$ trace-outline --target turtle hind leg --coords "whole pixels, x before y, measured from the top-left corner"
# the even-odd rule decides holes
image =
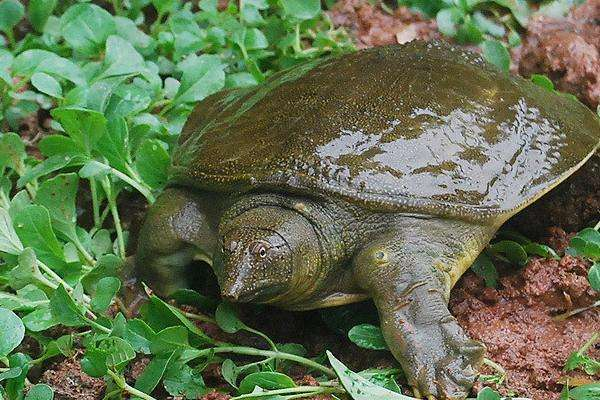
[[[135,279],[147,284],[160,295],[167,295],[178,288],[188,288],[192,285],[187,267],[196,256],[201,255],[208,260],[212,260],[212,255],[216,248],[218,242],[217,225],[220,214],[215,205],[220,203],[213,200],[210,194],[198,194],[184,188],[170,188],[165,190],[149,210],[139,233],[138,246],[134,263],[134,271]]]
[[[489,239],[491,229],[461,222],[432,219],[413,219],[409,221],[403,220],[394,230],[370,243],[358,253],[354,260],[354,270],[357,282],[372,296],[379,313],[382,331],[390,350],[403,367],[409,383],[421,396],[442,399],[464,399],[474,382],[485,351],[483,344],[469,338],[450,313],[447,306],[449,291],[454,279],[451,270],[459,269],[463,264],[468,265]]]

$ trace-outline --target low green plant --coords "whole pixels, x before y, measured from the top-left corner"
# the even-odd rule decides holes
[[[546,1],[537,8],[525,0],[398,0],[398,4],[408,6],[425,15],[436,19],[439,31],[444,35],[462,44],[471,44],[478,45],[485,59],[502,70],[508,72],[511,61],[509,49],[521,45],[521,32],[526,28],[531,17],[540,14],[555,17],[565,16],[574,5],[580,4],[584,0],[556,0]]]

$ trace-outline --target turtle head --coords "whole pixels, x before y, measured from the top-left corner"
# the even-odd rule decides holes
[[[225,218],[220,227],[222,246],[222,251],[214,259],[214,268],[219,280],[222,296],[231,301],[241,302],[274,303],[281,305],[302,294],[306,284],[310,285],[310,271],[320,264],[320,253],[319,242],[315,231],[309,220],[300,213],[291,209],[269,205],[253,208],[231,218]]]

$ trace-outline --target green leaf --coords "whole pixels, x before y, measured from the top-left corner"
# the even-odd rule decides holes
[[[162,354],[169,353],[189,347],[188,334],[188,330],[182,326],[172,326],[159,331],[152,340],[150,346],[150,350],[152,354]]]
[[[600,292],[600,262],[595,262],[591,267],[588,272],[588,279],[591,287],[598,292]]]
[[[481,253],[471,266],[471,270],[479,276],[483,278],[487,287],[495,288],[498,284],[498,273],[493,263],[489,257],[485,253]]]
[[[226,302],[222,302],[217,308],[215,314],[215,319],[217,324],[224,332],[231,333],[235,333],[246,328],[247,327],[237,316],[232,306]]]
[[[128,18],[119,16],[115,16],[114,19],[116,26],[117,34],[133,45],[135,49],[143,55],[147,56],[152,54],[155,50],[156,46],[155,40],[150,36],[145,33],[136,26],[135,22]]]
[[[531,81],[537,85],[542,87],[552,92],[555,90],[554,83],[545,75],[538,74],[534,74],[530,77]]]
[[[528,23],[529,18],[531,11],[528,4],[526,0],[492,0],[497,4],[504,7],[508,8],[512,13],[512,14],[522,27],[526,27]]]
[[[227,359],[222,362],[221,368],[221,374],[225,380],[228,383],[235,388],[237,388],[237,378],[239,374],[240,370],[231,359]]]
[[[39,332],[44,331],[60,323],[54,319],[52,315],[51,311],[49,307],[42,307],[44,308],[39,308],[23,317],[23,322],[29,331],[35,332]]]
[[[96,266],[81,279],[81,282],[87,293],[95,294],[98,283],[102,278],[112,276],[118,276],[119,270],[123,263],[123,262],[120,258],[113,254],[106,254],[97,259]]]
[[[556,252],[551,248],[549,246],[537,243],[532,242],[522,245],[522,246],[526,253],[530,255],[535,255],[546,258],[550,258],[557,259],[559,258]]]
[[[23,76],[31,76],[37,72],[42,72],[53,76],[71,81],[76,85],[86,85],[86,80],[80,67],[71,61],[56,54],[49,51],[38,49],[32,49],[23,52],[16,56],[12,64],[12,69],[16,75]]]
[[[505,35],[506,31],[503,25],[497,23],[491,19],[486,17],[483,13],[478,11],[473,14],[473,20],[476,25],[484,32],[488,33],[493,36],[501,38]]]
[[[306,20],[314,18],[321,13],[321,4],[320,0],[279,0],[280,3],[286,15],[299,20]]]
[[[62,98],[62,89],[60,83],[56,79],[49,75],[43,72],[36,72],[31,78],[31,82],[34,87],[39,91],[52,97],[58,98]]]
[[[118,367],[126,363],[135,358],[136,354],[132,346],[122,338],[112,336],[100,341],[98,345],[98,348],[107,354],[106,361],[106,365],[110,367]]]
[[[68,326],[80,326],[85,324],[85,320],[81,309],[74,301],[61,284],[54,292],[50,299],[50,307],[53,318],[59,323]]]
[[[108,370],[107,363],[107,355],[105,351],[100,350],[92,348],[87,348],[84,356],[81,361],[81,365],[83,372],[92,377],[100,378],[106,375]]]
[[[23,250],[23,246],[13,227],[13,223],[7,210],[3,208],[0,208],[0,252],[10,254],[17,255]]]
[[[64,256],[62,247],[55,235],[50,222],[50,216],[48,211],[45,207],[37,205],[28,205],[15,216],[14,221],[15,230],[21,241],[25,246],[34,248],[39,259],[50,265],[54,263],[61,264]]]
[[[151,296],[146,308],[143,313],[145,322],[152,328],[157,331],[162,330],[165,328],[176,326],[183,326],[193,333],[195,338],[198,339],[204,343],[213,343],[214,341],[182,314],[180,310],[155,296]]]
[[[107,38],[116,31],[116,26],[113,18],[110,13],[98,6],[88,3],[80,3],[69,7],[65,13],[61,16],[60,23],[60,29],[61,33],[68,45],[77,51],[88,56],[98,54],[102,48]]]
[[[600,382],[596,382],[584,385],[573,388],[570,389],[569,394],[569,398],[573,400],[597,400],[600,396]]]
[[[586,228],[578,233],[576,236],[571,239],[567,253],[576,256],[583,256],[595,261],[600,260],[600,232],[592,228]]]
[[[501,396],[495,391],[488,387],[484,387],[477,395],[477,400],[501,400]]]
[[[494,253],[501,254],[504,256],[512,263],[519,266],[524,266],[527,262],[528,258],[527,254],[524,249],[519,243],[509,240],[503,240],[493,244],[488,248]]]
[[[221,62],[219,56],[206,54],[199,56],[192,54],[178,64],[178,68],[182,73],[181,84],[174,100],[174,104],[198,102],[211,94],[215,93],[223,88],[225,80],[224,66]]]
[[[151,0],[151,1],[153,5],[156,9],[159,14],[163,15],[166,13],[173,11],[178,2],[175,0]]]
[[[19,135],[15,133],[8,133],[0,135],[0,168],[5,167],[9,167],[16,170],[22,168],[23,161],[26,155],[25,150],[25,146]]]
[[[510,67],[511,57],[510,59],[510,54],[504,45],[500,41],[494,40],[485,40],[481,45],[483,56],[485,60],[494,65],[499,69],[504,72],[508,72]]]
[[[54,393],[51,387],[45,384],[36,384],[29,389],[25,397],[25,400],[53,400],[54,396]]]
[[[144,369],[141,375],[137,379],[135,383],[135,388],[147,394],[151,393],[161,380],[171,360],[174,356],[174,352],[166,355],[153,358]]]
[[[84,158],[80,155],[57,154],[59,155],[53,155],[29,170],[18,179],[17,184],[19,188],[34,180],[66,167],[68,165],[73,165],[71,166],[83,164]]]
[[[3,329],[0,329],[0,358],[5,357],[9,354],[21,343],[24,338],[25,328],[20,318],[13,312],[5,308],[0,308],[0,325]]]
[[[355,325],[348,333],[348,336],[351,341],[360,347],[373,350],[387,350],[388,348],[380,328],[370,324]]]
[[[163,383],[165,388],[170,395],[175,397],[179,397],[183,396],[187,399],[197,399],[208,392],[203,380],[202,376],[199,370],[190,368],[189,366],[180,362],[170,364],[164,375]]]
[[[98,283],[96,287],[96,291],[91,301],[90,305],[92,310],[98,312],[105,312],[109,307],[114,297],[118,292],[120,290],[121,284],[120,280],[114,277],[103,277]]]
[[[104,79],[110,77],[124,75],[136,75],[145,71],[145,64],[143,58],[132,45],[122,38],[118,36],[113,35],[108,37],[106,44],[106,55],[103,64],[102,71],[96,79]]]
[[[19,1],[15,0],[2,0],[0,3],[0,30],[5,32],[12,31],[13,27],[17,25],[24,15],[25,9],[23,5]]]
[[[46,282],[46,280],[38,269],[37,260],[34,250],[29,247],[24,249],[18,257],[18,265],[11,270],[9,274],[10,280],[10,285],[13,289],[17,290],[21,289],[30,284],[38,284],[41,282]]]
[[[70,173],[66,174],[60,174],[43,182],[40,186],[36,195],[35,202],[40,205],[46,207],[49,211],[53,226],[56,231],[61,233],[72,241],[75,242],[79,240],[76,233],[76,205],[75,205],[79,179],[76,173]]]
[[[452,37],[456,36],[458,30],[457,25],[462,21],[463,17],[461,10],[455,7],[451,7],[449,8],[445,8],[439,11],[436,16],[436,21],[440,32],[447,36]]]
[[[413,400],[413,398],[394,392],[372,383],[358,374],[350,370],[336,358],[335,358],[331,352],[326,351],[330,363],[344,388],[354,400]]]
[[[127,321],[126,330],[123,336],[133,347],[136,352],[140,352],[146,354],[150,354],[150,345],[156,334],[142,319],[134,319]]]
[[[83,178],[99,177],[104,176],[109,173],[111,170],[110,166],[95,160],[90,160],[79,170],[78,175]]]
[[[14,367],[4,371],[0,373],[0,382],[4,381],[2,380],[10,379],[18,377],[22,373],[22,369],[18,367]]]
[[[140,145],[136,153],[135,166],[142,180],[152,188],[161,188],[167,183],[168,177],[168,170],[170,163],[170,158],[168,153],[163,146],[163,142],[157,139],[146,139]]]
[[[45,26],[50,16],[53,12],[55,8],[58,3],[58,0],[29,0],[28,9],[28,14],[29,20],[34,29],[39,32],[43,32]]]
[[[291,378],[284,374],[276,372],[256,372],[248,375],[240,382],[239,389],[239,394],[247,394],[253,392],[255,387],[259,387],[265,390],[273,390],[291,388],[296,386],[294,382]]]
[[[96,257],[100,257],[106,254],[111,252],[112,248],[112,242],[111,238],[110,233],[107,229],[99,229],[92,238],[91,247],[92,252]]]
[[[89,155],[96,142],[106,133],[107,125],[107,119],[99,112],[87,109],[75,107],[63,107],[54,109],[51,113],[53,117],[58,120],[66,132],[78,145],[84,151]]]

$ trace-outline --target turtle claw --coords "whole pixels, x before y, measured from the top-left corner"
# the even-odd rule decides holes
[[[482,362],[485,348],[480,342],[469,339],[459,326],[455,329],[445,329],[447,324],[441,324],[435,327],[431,326],[423,332],[416,332],[408,338],[407,344],[410,354],[404,356],[405,361],[402,365],[406,372],[410,382],[414,387],[414,392],[419,398],[434,399],[465,399],[477,376],[476,370]]]

